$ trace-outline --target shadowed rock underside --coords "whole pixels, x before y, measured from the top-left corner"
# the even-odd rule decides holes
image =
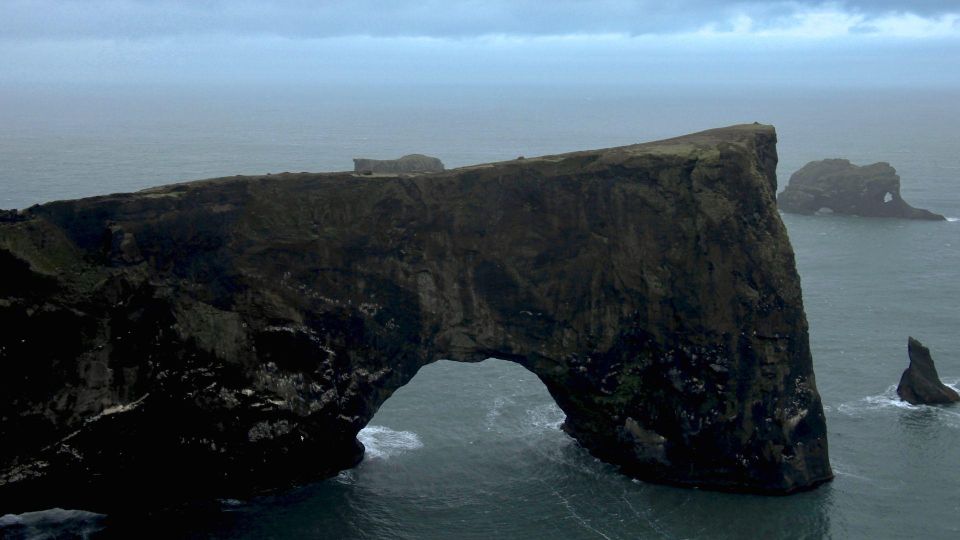
[[[393,392],[434,359],[478,361],[492,356],[518,362],[538,376],[567,416],[564,429],[593,454],[644,480],[733,491],[788,493],[831,479],[823,411],[814,380],[800,286],[790,245],[775,205],[776,135],[770,126],[744,125],[639,145],[474,166],[439,173],[388,178],[339,173],[222,178],[40,206],[0,215],[0,365],[0,514],[54,506],[116,511],[215,497],[237,497],[325,477],[357,463],[364,451],[355,436]]]
[[[833,213],[869,217],[884,217],[944,221],[944,216],[922,209],[912,207],[902,199],[900,192],[900,177],[888,163],[881,162],[863,166],[855,166],[845,159],[828,159],[808,163],[792,175],[786,188],[777,198],[779,207],[786,212],[802,214],[813,214],[824,211]]]

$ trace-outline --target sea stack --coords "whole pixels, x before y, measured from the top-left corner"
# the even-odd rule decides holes
[[[354,158],[354,172],[364,174],[393,174],[441,172],[445,170],[444,164],[437,158],[420,154],[409,154],[398,159],[388,160],[382,160],[359,158]]]
[[[880,217],[943,221],[946,217],[923,209],[914,208],[904,201],[900,194],[900,178],[893,167],[884,162],[859,167],[844,159],[827,159],[808,163],[792,175],[785,190],[777,198],[778,206],[785,212],[803,214],[813,214],[821,212],[869,217]]]
[[[942,404],[960,401],[960,395],[954,390],[941,382],[929,350],[916,339],[909,337],[908,342],[908,352],[910,363],[902,375],[897,391],[900,398],[911,404]]]
[[[566,416],[564,429],[590,452],[636,478],[675,485],[780,495],[811,488],[832,478],[824,413],[815,383],[800,283],[791,246],[776,206],[776,133],[771,126],[739,125],[651,143],[500,162],[429,174],[368,177],[347,172],[222,178],[33,207],[0,224],[0,448],[0,514],[55,507],[110,511],[175,504],[191,498],[235,498],[330,476],[359,462],[365,450],[355,437],[388,398],[426,365],[439,359],[474,362],[494,357],[519,363],[540,378]]]

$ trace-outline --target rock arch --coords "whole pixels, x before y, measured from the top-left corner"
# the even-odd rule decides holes
[[[354,437],[389,395],[435,358],[472,361],[493,357],[519,362],[540,378],[568,417],[564,428],[592,453],[645,480],[736,491],[788,493],[831,479],[823,411],[814,381],[800,287],[789,242],[775,206],[776,138],[772,127],[747,124],[641,145],[512,161],[407,177],[372,178],[343,173],[224,178],[32,208],[0,223],[0,261],[22,287],[0,288],[0,359],[7,373],[0,383],[0,439],[18,441],[0,451],[0,513],[53,505],[103,510],[182,501],[185,497],[236,496],[328,475],[357,463],[363,449]]]
[[[486,461],[484,467],[502,463],[504,452],[523,459],[526,454],[532,459],[552,459],[554,454],[542,452],[546,443],[550,450],[575,445],[575,441],[560,429],[565,416],[537,376],[515,362],[491,358],[479,362],[471,363],[440,360],[422,367],[412,379],[383,403],[371,420],[357,435],[365,447],[364,460],[389,460],[403,455],[421,464],[437,459],[453,462],[469,463],[467,476],[475,476],[478,465],[472,461],[479,456]],[[511,441],[523,447],[503,448],[503,444]],[[431,482],[437,481],[437,471],[430,471]],[[456,447],[455,451],[447,453],[451,447]]]

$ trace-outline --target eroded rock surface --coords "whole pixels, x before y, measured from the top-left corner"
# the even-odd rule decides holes
[[[858,167],[845,159],[827,159],[808,163],[792,175],[785,190],[777,198],[779,207],[786,212],[804,214],[823,212],[870,217],[884,217],[929,220],[945,220],[944,216],[922,209],[914,208],[904,201],[900,194],[900,178],[893,167],[883,162]]]
[[[647,144],[490,164],[404,178],[364,177],[348,173],[234,177],[167,186],[136,193],[45,204],[0,221],[0,473],[0,514],[54,506],[111,511],[181,502],[186,498],[235,497],[327,476],[357,463],[364,451],[355,436],[387,398],[426,364],[441,358],[472,362],[494,357],[516,361],[537,375],[567,415],[565,430],[590,451],[639,479],[724,490],[785,494],[831,479],[824,417],[812,370],[806,323],[792,250],[775,205],[776,135],[770,126],[747,124]]]
[[[419,173],[430,172],[441,172],[446,169],[440,159],[420,154],[409,154],[398,159],[388,160],[382,160],[354,158],[354,170],[358,173],[385,174]]]
[[[903,374],[897,388],[897,393],[903,400],[915,405],[920,404],[942,404],[960,401],[960,396],[956,391],[942,383],[940,379],[928,348],[912,337],[908,338],[908,352],[910,364]]]

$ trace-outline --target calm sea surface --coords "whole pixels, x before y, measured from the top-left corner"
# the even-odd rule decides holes
[[[361,465],[332,479],[272,497],[248,501],[223,501],[221,512],[158,518],[156,523],[128,523],[68,509],[0,517],[0,536],[50,538],[97,536],[133,538],[149,533],[198,538],[816,538],[960,538],[960,407],[912,407],[898,402],[893,389],[907,363],[906,336],[913,335],[930,347],[944,381],[956,386],[960,378],[960,222],[931,223],[844,217],[785,216],[802,278],[818,384],[825,403],[836,480],[812,492],[786,497],[729,495],[633,482],[590,456],[558,429],[564,417],[535,375],[500,359],[467,365],[443,361],[428,366],[387,402],[360,437],[369,450]],[[449,167],[526,156],[636,143],[729,124],[758,121],[778,127],[781,185],[806,161],[841,156],[860,164],[887,160],[900,172],[906,201],[951,217],[960,217],[960,91],[659,90],[588,88],[464,88],[156,89],[0,88],[0,208],[15,208],[52,200],[139,189],[170,182],[222,175],[351,169],[353,157],[389,158],[415,152],[440,156]]]

